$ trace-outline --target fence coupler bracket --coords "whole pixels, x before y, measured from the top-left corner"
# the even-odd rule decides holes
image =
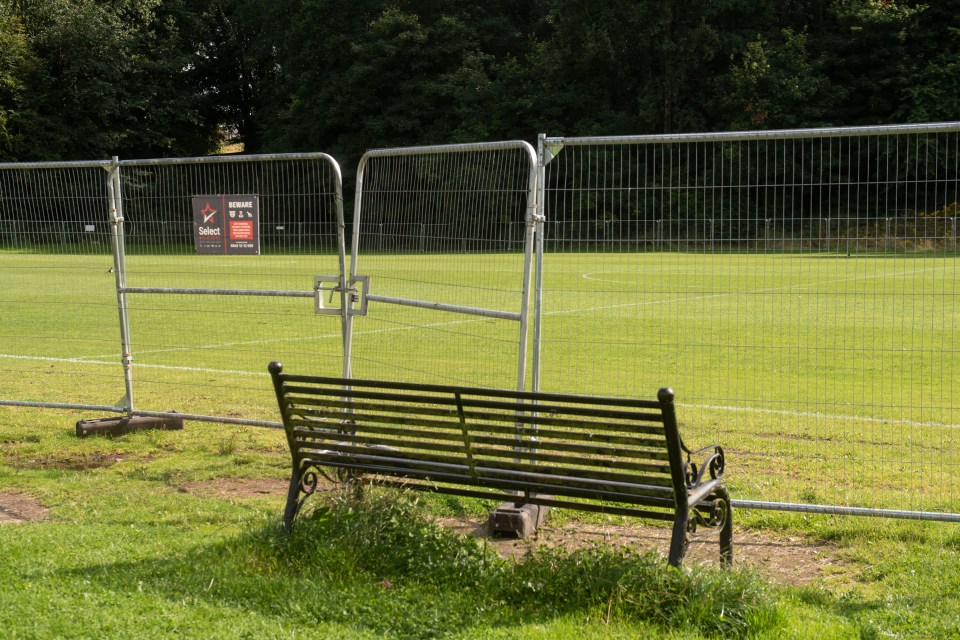
[[[315,313],[319,315],[342,315],[342,310],[340,306],[331,306],[337,294],[346,291],[349,305],[349,315],[367,315],[367,294],[369,286],[369,276],[355,276],[348,278],[346,290],[341,287],[341,279],[339,275],[314,275]],[[329,296],[325,305],[324,294],[329,291]],[[360,304],[359,308],[355,307],[356,302]]]

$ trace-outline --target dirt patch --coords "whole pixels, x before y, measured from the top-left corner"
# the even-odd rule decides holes
[[[262,478],[258,479],[242,478],[219,478],[210,480],[183,483],[179,487],[183,492],[205,497],[230,498],[239,499],[255,497],[272,496],[282,496],[286,494],[289,484],[288,480]]]
[[[641,551],[653,550],[667,556],[670,542],[670,530],[640,524],[630,525],[605,525],[569,524],[561,526],[543,525],[536,535],[526,539],[491,537],[486,522],[466,519],[440,518],[438,523],[461,533],[485,538],[503,557],[519,557],[536,548],[561,548],[572,550],[589,547],[598,543],[628,547]],[[805,585],[823,575],[825,569],[836,560],[834,547],[803,537],[789,537],[762,533],[734,531],[734,565],[752,567],[769,579],[784,584]],[[702,530],[694,536],[684,561],[685,565],[719,566],[719,540],[716,531]]]
[[[259,478],[217,478],[209,480],[190,482],[179,485],[181,491],[195,495],[206,497],[228,498],[241,499],[273,495],[280,496],[286,496],[289,485],[289,479]],[[317,494],[336,490],[337,486],[320,476],[318,481]]]
[[[79,454],[60,457],[51,456],[28,459],[21,459],[13,464],[17,467],[23,469],[61,470],[71,470],[75,471],[86,470],[108,467],[124,460],[124,455],[116,453],[96,453],[94,454]]]
[[[8,492],[0,492],[0,525],[32,522],[45,519],[50,511],[31,496],[23,494]]]

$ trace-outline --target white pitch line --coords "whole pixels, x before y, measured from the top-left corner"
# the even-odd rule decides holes
[[[243,346],[261,345],[275,343],[300,342],[313,340],[342,339],[342,333],[331,333],[312,336],[271,338],[266,339],[201,345],[134,351],[134,358],[142,355],[163,353],[182,352],[197,350],[205,350],[222,349]],[[354,336],[363,335],[371,335],[391,332],[483,322],[486,319],[467,319],[432,323],[416,326],[403,326],[352,332]],[[91,362],[104,358],[120,358],[119,353],[91,356],[81,356],[76,358],[64,359],[64,361]]]
[[[822,420],[848,421],[898,425],[916,427],[933,427],[957,429],[960,425],[931,421],[917,421],[854,416],[815,412],[797,411],[703,404],[678,403],[678,406],[683,407],[733,412],[778,415],[793,417],[807,417]],[[237,370],[152,364],[136,364],[135,368],[147,368],[188,372],[256,376],[267,376],[267,372],[257,372]],[[74,358],[62,358],[0,354],[0,358],[102,365],[118,365],[120,362],[80,361]],[[474,322],[471,320],[462,322]]]
[[[604,305],[586,308],[552,311],[545,312],[544,315],[554,315],[646,306],[676,302],[681,302],[747,294],[756,294],[795,289],[852,281],[880,278],[902,275],[911,275],[933,271],[942,271],[955,267],[938,267],[934,268],[919,269],[902,273],[888,273],[863,276],[857,276],[819,282],[795,284],[763,289],[695,295],[654,300],[649,300],[613,305]],[[599,272],[588,272],[580,275],[585,278],[592,273]],[[598,282],[605,282],[602,280],[592,279]]]
[[[119,364],[119,360],[107,362],[106,361],[88,360],[77,358],[47,357],[10,354],[0,354],[0,358],[36,361],[66,362],[69,363],[94,364],[112,365]]]
[[[114,361],[86,360],[81,360],[77,358],[63,358],[6,354],[0,354],[0,359],[7,359],[56,362],[78,364],[89,364],[111,366],[118,366],[121,364],[119,358]],[[133,366],[137,368],[151,368],[208,373],[222,373],[244,375],[269,375],[265,372],[252,372],[248,371],[193,367],[139,363]]]

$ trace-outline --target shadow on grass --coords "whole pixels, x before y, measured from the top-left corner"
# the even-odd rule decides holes
[[[277,523],[272,521],[231,540],[178,550],[168,558],[106,564],[64,571],[66,577],[115,592],[143,591],[165,600],[252,611],[286,624],[314,628],[334,623],[383,636],[421,638],[552,622],[569,616],[605,623],[651,625],[667,630],[691,630],[708,637],[743,638],[772,630],[783,622],[766,582],[747,572],[712,569],[677,570],[666,565],[660,556],[601,546],[574,551],[542,550],[515,561],[504,560],[478,540],[457,535],[426,520],[410,500],[373,493],[359,501],[336,498],[300,521],[291,535],[281,532]]]

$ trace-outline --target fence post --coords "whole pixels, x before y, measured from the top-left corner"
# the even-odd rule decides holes
[[[119,161],[115,155],[109,167],[107,185],[110,198],[111,230],[111,241],[113,253],[121,343],[121,359],[124,375],[126,398],[120,403],[131,417],[134,410],[131,343],[130,339],[129,316],[125,289],[126,285],[126,270],[123,208]]]

